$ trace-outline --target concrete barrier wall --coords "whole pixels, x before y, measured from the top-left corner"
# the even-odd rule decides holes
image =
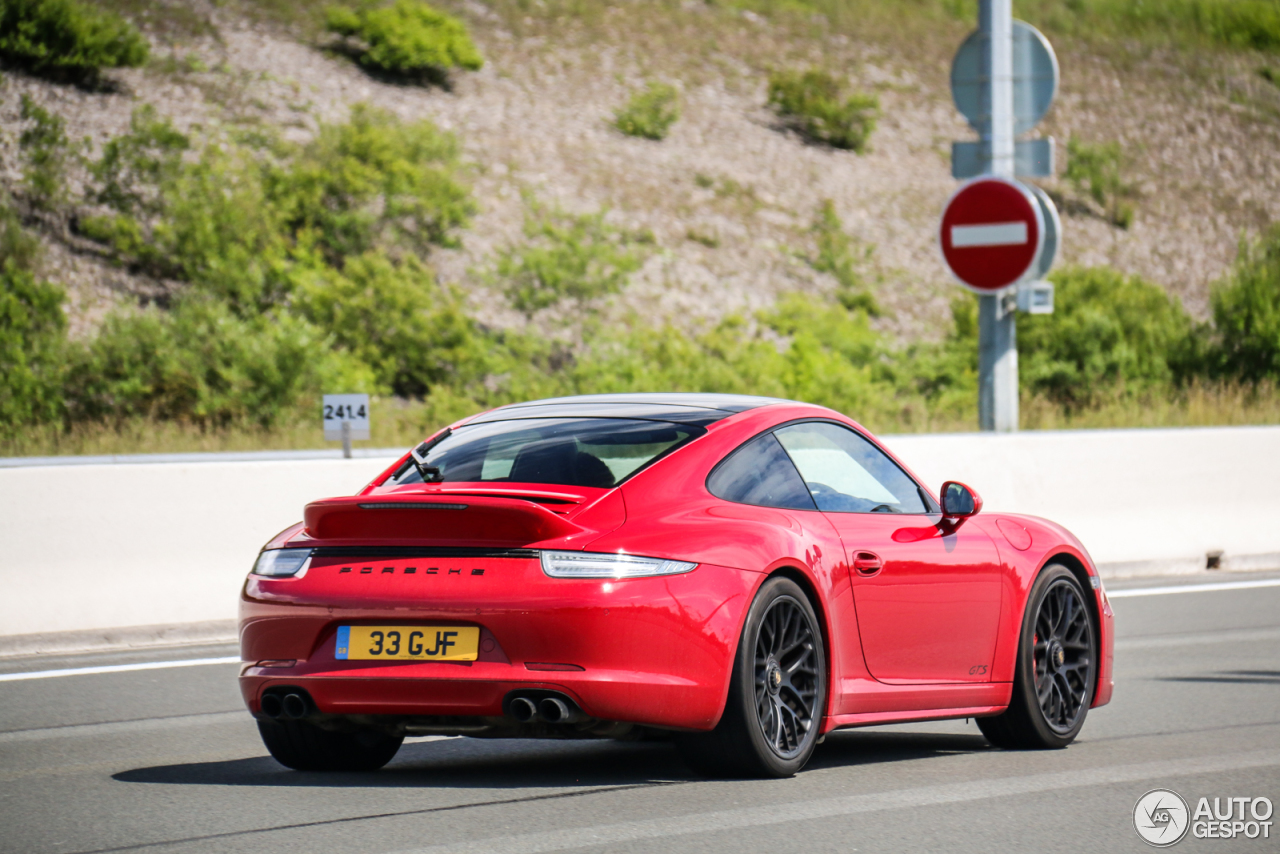
[[[89,465],[0,469],[0,617],[0,635],[10,635],[234,618],[238,591],[263,542],[301,518],[304,503],[319,497],[354,493],[393,461],[380,459]]]
[[[1206,569],[1206,554],[1222,551],[1221,568],[1231,570],[1280,569],[1280,427],[1031,432],[1009,435],[975,434],[887,437],[886,444],[932,488],[950,479],[965,482],[981,493],[987,509],[1043,516],[1063,524],[1080,538],[1107,576],[1191,572]]]
[[[392,461],[390,455],[353,459],[241,460],[210,455],[200,460],[145,464],[130,462],[0,467],[0,636],[233,619],[238,590],[262,542],[298,519],[307,500],[356,491]],[[1280,568],[1280,427],[1162,430],[1044,432],[1002,436],[973,434],[887,437],[886,443],[935,490],[946,479],[962,480],[981,493],[988,509],[1046,515],[1074,530],[1109,575],[1187,572],[1204,568],[1206,552],[1222,550],[1224,569]]]

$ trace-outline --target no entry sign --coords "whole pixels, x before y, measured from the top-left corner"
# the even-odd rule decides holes
[[[994,293],[1018,282],[1035,269],[1043,245],[1045,228],[1041,208],[1029,190],[1017,181],[988,176],[965,183],[952,197],[943,213],[939,237],[943,256],[952,273],[962,284],[979,293]]]

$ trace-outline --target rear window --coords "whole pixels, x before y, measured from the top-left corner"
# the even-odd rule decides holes
[[[428,452],[427,463],[439,469],[444,482],[516,482],[611,488],[660,457],[706,432],[701,427],[663,422],[602,418],[576,418],[572,419],[521,419],[462,426]],[[393,482],[398,485],[422,482],[421,474],[410,461],[397,472]]]

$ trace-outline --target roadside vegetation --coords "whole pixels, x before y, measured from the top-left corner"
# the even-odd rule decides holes
[[[133,25],[119,15],[98,6],[72,0],[6,0],[0,7],[0,59],[37,73],[65,78],[77,82],[93,82],[101,69],[141,66],[148,60],[149,44]]]
[[[1126,159],[1120,145],[1116,142],[1088,144],[1072,136],[1067,145],[1068,160],[1062,177],[1080,193],[1093,200],[1101,209],[1107,220],[1125,231],[1131,227],[1135,214],[1136,188],[1125,177]]]
[[[1134,40],[1188,46],[1211,44],[1233,49],[1280,51],[1280,13],[1272,0],[1161,0],[1157,2],[1134,2],[1130,0],[1014,0],[1014,14],[1049,33],[1100,41],[1111,39]],[[885,4],[870,0],[717,0],[718,4],[780,18],[791,16],[802,19],[817,13],[825,18],[823,24],[851,34],[861,27],[898,24],[901,28],[917,26],[920,20],[952,19],[969,23],[976,21],[977,3],[970,0],[905,0],[901,3]]]
[[[678,91],[672,85],[651,81],[645,88],[633,94],[625,106],[615,112],[614,126],[623,134],[654,140],[664,139],[672,126],[679,118],[680,112]]]
[[[458,19],[418,0],[395,0],[390,5],[380,6],[368,4],[357,7],[333,6],[326,10],[326,26],[329,31],[347,39],[349,47],[362,65],[384,72],[406,76],[426,76],[442,82],[450,69],[459,68],[475,71],[483,67],[483,59],[463,23]]]
[[[846,91],[848,86],[826,71],[812,69],[805,71],[778,71],[770,75],[768,101],[786,126],[796,131],[807,140],[861,153],[865,150],[879,111],[879,99],[873,94]]]
[[[268,126],[228,123],[179,130],[157,107],[138,102],[127,130],[88,147],[70,138],[57,107],[24,98],[14,136],[18,159],[0,197],[0,455],[325,446],[315,422],[318,396],[327,391],[364,391],[374,395],[374,445],[406,445],[437,426],[482,408],[539,396],[648,389],[737,392],[799,398],[840,409],[880,432],[968,430],[976,426],[977,313],[974,298],[959,296],[937,340],[901,341],[888,332],[874,247],[857,240],[830,200],[801,215],[782,252],[797,266],[825,278],[826,290],[786,293],[769,307],[699,324],[664,320],[626,308],[620,298],[671,249],[606,209],[571,212],[527,189],[524,227],[510,243],[496,246],[464,286],[439,280],[432,264],[440,250],[463,242],[480,206],[458,137],[427,121],[407,121],[368,105],[290,138]],[[1158,284],[1104,266],[1056,270],[1057,314],[1019,319],[1024,428],[1280,423],[1280,225],[1243,237],[1234,267],[1214,286],[1209,319],[1197,321]],[[461,21],[414,0],[331,9],[303,3],[369,70],[438,81],[452,69],[479,69],[483,60]],[[820,69],[769,72],[755,68],[777,120],[813,144],[857,152],[868,151],[882,107],[878,97]],[[1192,39],[1195,31],[1229,47],[1278,52],[1264,3],[1174,0],[1155,11],[1102,0],[1076,0],[1098,29]],[[68,296],[43,262],[39,238],[53,235],[154,285],[145,299],[123,300],[87,334],[72,335],[63,307]],[[97,59],[64,68],[103,69],[146,61],[147,42],[130,23],[68,0],[27,1],[0,8],[63,23],[56,38],[26,27],[48,57],[68,32],[98,48],[63,53]],[[1121,147],[1071,139],[1065,181],[1120,229],[1132,224],[1137,199]],[[886,4],[861,0],[714,3],[794,25],[851,28],[860,9],[869,27],[885,19]],[[614,113],[618,132],[662,140],[681,114],[676,87],[650,82]],[[696,175],[710,204],[756,211],[769,204],[733,177]],[[590,27],[593,3],[500,3],[498,14],[573,18]],[[913,14],[962,23],[974,4],[908,0]],[[1064,4],[1027,1],[1018,8],[1054,27],[1076,26],[1057,16]],[[715,250],[721,242],[715,227],[691,222],[677,237]],[[501,327],[478,319],[477,304],[487,301],[523,322]],[[7,26],[0,37],[6,62],[19,64]]]

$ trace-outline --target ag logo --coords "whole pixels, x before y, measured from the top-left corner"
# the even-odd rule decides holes
[[[1155,789],[1142,796],[1135,805],[1133,817],[1135,829],[1144,841],[1156,847],[1167,847],[1176,844],[1186,835],[1190,824],[1188,806],[1181,796],[1171,790]]]

